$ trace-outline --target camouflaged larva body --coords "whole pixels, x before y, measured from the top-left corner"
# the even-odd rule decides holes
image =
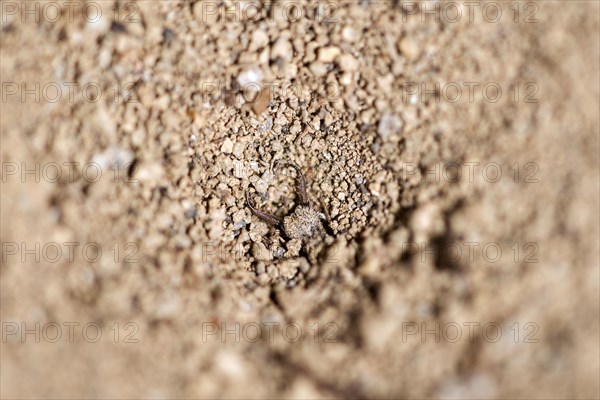
[[[312,208],[308,205],[299,205],[292,214],[283,219],[283,230],[285,234],[289,239],[286,245],[290,256],[298,256],[300,249],[304,249],[308,258],[311,263],[316,263],[319,255],[324,247],[327,235],[323,225],[324,216],[320,213]]]
[[[323,222],[325,216],[311,207],[308,200],[305,178],[299,167],[292,164],[297,173],[296,182],[296,191],[299,197],[300,203],[291,214],[283,218],[274,215],[255,208],[252,204],[249,197],[248,192],[246,192],[246,198],[247,204],[252,213],[264,221],[283,230],[284,233],[288,240],[286,244],[288,256],[295,257],[300,254],[300,250],[304,249],[310,261],[315,263],[324,246],[327,235]]]
[[[322,214],[307,206],[298,206],[292,214],[284,218],[284,222],[283,226],[285,234],[291,239],[301,239],[304,241],[315,236],[322,238],[325,234],[325,232],[322,221]]]

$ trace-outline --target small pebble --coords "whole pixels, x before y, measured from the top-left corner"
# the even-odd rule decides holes
[[[260,91],[263,78],[262,71],[258,68],[251,68],[246,70],[239,75],[237,79],[242,89],[249,90],[255,92]]]
[[[386,113],[382,117],[378,125],[377,131],[379,135],[384,140],[389,139],[393,134],[397,134],[401,132],[403,124],[399,117],[393,114]]]
[[[226,138],[223,143],[220,150],[222,151],[220,152],[227,154],[232,153],[233,149],[233,142],[228,138]]]
[[[319,49],[318,58],[318,60],[324,63],[332,63],[341,52],[341,50],[337,47],[333,46],[330,46]]]
[[[343,71],[352,72],[357,70],[359,65],[357,60],[352,55],[348,54],[343,54],[338,58],[337,62],[340,67]]]
[[[352,43],[357,41],[359,37],[359,34],[353,27],[347,26],[343,28],[342,33],[342,38],[346,41]]]
[[[420,55],[420,48],[415,40],[407,37],[405,37],[400,41],[399,48],[400,52],[404,55],[409,59],[415,61]]]
[[[268,45],[269,41],[269,37],[267,33],[261,29],[258,29],[254,31],[252,35],[252,39],[249,50],[251,51],[255,51]]]
[[[258,262],[256,268],[256,273],[259,274],[263,274],[265,271],[265,264],[262,262]]]
[[[265,193],[268,189],[268,183],[263,179],[258,179],[254,186],[259,193]]]
[[[274,44],[271,49],[271,60],[276,60],[278,57],[286,61],[291,60],[293,53],[293,49],[291,44],[287,38],[282,37],[277,40]]]
[[[279,258],[285,253],[285,249],[282,247],[280,246],[275,250],[274,255],[275,258]]]
[[[312,63],[311,63],[309,67],[309,68],[314,75],[318,77],[324,76],[327,72],[328,68],[327,69],[327,65],[320,61],[316,61]]]
[[[185,209],[184,216],[189,219],[193,219],[196,217],[197,213],[197,211],[195,207]]]
[[[273,258],[271,253],[262,242],[254,242],[252,248],[252,253],[253,257],[257,260],[268,261],[272,260]]]

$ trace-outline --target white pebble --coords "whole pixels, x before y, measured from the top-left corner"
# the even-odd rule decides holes
[[[260,91],[260,86],[262,82],[263,76],[262,71],[258,68],[250,68],[241,73],[237,78],[238,82],[242,87],[244,89],[250,90],[255,92]]]
[[[357,31],[353,28],[349,26],[347,26],[343,28],[342,32],[342,36],[344,40],[351,43],[357,41],[358,37],[359,36]]]
[[[337,56],[341,53],[341,51],[338,47],[332,46],[327,46],[329,47],[324,47],[320,49],[319,50],[318,57],[319,61],[326,63],[330,63],[334,61]]]
[[[399,48],[402,54],[411,60],[416,60],[420,55],[421,51],[416,41],[413,39],[406,37],[400,41]]]
[[[400,133],[403,127],[403,123],[401,119],[397,116],[393,114],[387,113],[382,116],[382,117],[378,125],[377,131],[383,140],[389,139],[391,135]]]
[[[134,156],[132,152],[128,150],[115,146],[107,148],[104,152],[94,155],[91,161],[97,165],[98,165],[101,170],[105,170],[109,168],[114,168],[116,167],[121,170],[129,166],[133,160]]]
[[[352,72],[357,70],[359,65],[355,57],[349,54],[343,54],[338,58],[338,62],[337,62],[341,69],[344,71]]]
[[[293,49],[291,44],[287,38],[279,38],[271,48],[271,60],[276,60],[274,59],[280,58],[287,61],[291,59],[293,53]]]
[[[227,154],[232,153],[233,149],[233,142],[228,138],[226,138],[223,143],[220,150],[222,151],[220,152]]]
[[[267,33],[261,29],[258,29],[253,32],[251,44],[249,49],[250,51],[254,51],[264,47],[265,46],[269,43],[269,37]]]

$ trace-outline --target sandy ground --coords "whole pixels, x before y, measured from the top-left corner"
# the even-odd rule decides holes
[[[476,2],[331,1],[318,3],[243,1],[186,2],[145,0],[134,2],[2,2],[1,49],[1,123],[2,139],[1,396],[9,398],[599,398],[599,369],[599,3],[594,1]],[[253,216],[246,202],[246,193],[257,208],[281,218],[295,214],[300,204],[292,162],[305,176],[310,209],[323,216],[325,234],[313,233],[303,242]]]

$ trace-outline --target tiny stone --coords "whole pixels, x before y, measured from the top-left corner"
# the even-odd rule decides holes
[[[237,179],[242,179],[246,177],[246,169],[242,162],[238,161],[239,162],[234,163],[233,173],[234,177],[239,178]],[[234,152],[235,154],[235,149]]]
[[[106,149],[104,152],[94,155],[92,159],[92,162],[98,165],[101,170],[117,167],[122,170],[131,165],[129,164],[133,161],[134,157],[133,153],[129,150],[114,146]]]
[[[262,132],[270,130],[273,126],[273,119],[271,118],[267,118],[256,128],[261,132]]]
[[[285,253],[285,249],[282,247],[280,246],[275,250],[274,255],[275,258],[279,258]]]
[[[247,223],[243,220],[242,220],[240,221],[239,221],[233,225],[233,230],[238,230],[243,228],[246,224]]]
[[[291,279],[297,274],[298,268],[297,262],[295,262],[291,260],[286,260],[279,265],[280,275],[286,278]]]
[[[259,193],[265,193],[268,189],[268,184],[265,180],[261,179],[258,179],[254,186]]]
[[[348,86],[352,84],[353,80],[353,74],[348,72],[346,72],[341,76],[339,81],[341,85],[346,86]]]
[[[292,239],[294,240],[290,240],[287,244],[287,248],[289,255],[293,256],[297,256],[299,253],[302,245],[302,241],[299,239]]]
[[[314,75],[318,77],[323,76],[327,73],[327,67],[324,63],[319,61],[314,61],[316,62],[311,63],[309,67],[309,68]]]
[[[347,26],[343,28],[342,32],[342,36],[344,40],[351,43],[357,41],[357,40],[359,36],[357,31],[353,28],[349,26]]]
[[[184,249],[189,247],[191,245],[191,241],[190,238],[182,234],[178,235],[173,238],[173,242],[176,248],[180,249]]]
[[[255,242],[252,247],[252,253],[253,257],[257,260],[269,261],[273,259],[271,252],[270,252],[262,242]]]
[[[268,34],[261,29],[258,29],[253,32],[251,44],[249,49],[250,51],[254,51],[261,48],[265,46],[269,43],[269,38]]]
[[[258,162],[254,161],[251,161],[249,164],[251,169],[256,173],[257,173],[261,172],[259,170]]]
[[[226,138],[223,143],[221,147],[221,152],[224,153],[229,154],[227,153],[232,153],[233,149],[233,142],[228,138]]]
[[[261,285],[265,285],[268,283],[270,278],[269,277],[265,272],[258,274],[258,278],[259,282]],[[264,265],[263,268],[264,270]]]
[[[415,60],[419,57],[420,53],[420,49],[417,44],[415,40],[405,37],[400,41],[399,48],[401,53],[411,60]]]
[[[184,213],[184,216],[189,219],[193,219],[196,217],[197,213],[197,212],[196,208],[192,207],[187,209],[186,209]]]
[[[337,47],[332,46],[328,46],[320,49],[318,55],[318,60],[325,63],[330,63],[334,61],[337,56],[341,53],[341,50]]]
[[[282,37],[277,40],[274,44],[271,49],[271,60],[274,60],[278,58],[288,61],[291,59],[293,51],[292,46],[288,39]]]
[[[333,188],[332,187],[330,183],[326,181],[325,181],[321,184],[321,188],[324,192],[328,193],[331,192]]]
[[[271,91],[268,86],[260,91],[256,97],[252,102],[252,109],[255,115],[259,115],[263,113],[269,106],[271,99]]]
[[[260,90],[260,84],[262,83],[263,77],[262,71],[258,68],[251,68],[246,70],[239,75],[237,79],[239,83],[243,89],[247,89],[253,92],[256,92]]]
[[[303,263],[302,261],[299,268],[301,272],[305,274],[308,273],[311,267],[309,263],[308,263],[305,259]]]
[[[303,146],[309,147],[312,141],[312,137],[310,135],[306,135],[302,137],[301,141]]]
[[[245,210],[241,209],[240,209],[232,215],[232,220],[236,223],[242,221],[244,221],[246,214]]]
[[[269,277],[274,278],[275,278],[279,275],[278,271],[276,267],[272,265],[269,265],[266,269],[266,271]]]
[[[295,135],[301,132],[301,127],[299,123],[294,123],[290,129],[290,133]]]
[[[328,127],[334,122],[334,119],[330,112],[325,115],[324,122],[325,126]]]
[[[352,55],[348,54],[344,54],[339,57],[337,62],[341,69],[344,71],[352,72],[357,70],[359,65],[358,62]]]
[[[167,320],[172,318],[176,316],[179,312],[182,306],[181,301],[178,296],[172,295],[162,301],[158,302],[157,306],[153,311],[153,317],[160,320]]]
[[[256,268],[256,273],[259,274],[263,274],[265,271],[265,264],[262,262],[258,262]]]
[[[386,113],[382,117],[378,125],[377,131],[381,138],[385,140],[390,138],[392,134],[397,134],[402,130],[403,124],[399,117],[393,114]]]

